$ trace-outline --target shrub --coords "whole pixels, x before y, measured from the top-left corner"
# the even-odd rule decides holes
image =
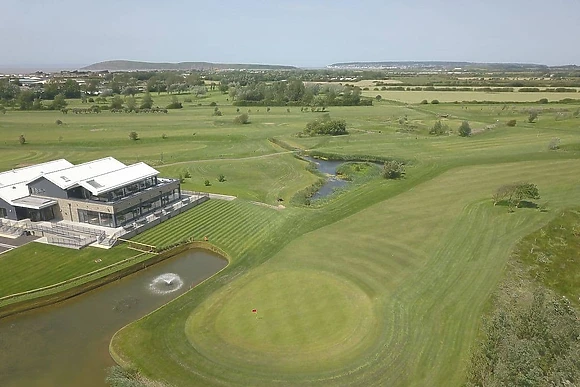
[[[552,138],[548,146],[549,150],[555,150],[559,149],[560,141],[561,141],[560,138]]]
[[[511,119],[513,120],[510,120],[505,124],[509,127],[515,127],[517,122],[515,119]]]
[[[458,130],[460,136],[465,137],[467,137],[471,135],[472,130],[470,126],[468,121],[463,121]]]
[[[26,142],[26,140],[23,134],[22,133],[19,137],[19,141],[20,145],[24,145]]]
[[[443,135],[447,133],[449,129],[447,125],[443,124],[442,124],[440,120],[438,120],[429,131],[429,134],[434,135]]]
[[[64,123],[59,119],[58,119],[55,121],[56,125],[61,125]]]
[[[425,99],[421,101],[420,104],[428,104],[428,101]]]
[[[130,140],[134,141],[139,140],[139,137],[137,132],[133,131],[129,133],[129,136]]]
[[[218,177],[218,181],[221,182],[225,182],[226,180],[225,176],[222,174],[221,173]]]
[[[530,123],[534,123],[534,122],[537,118],[538,117],[538,113],[535,111],[531,111],[529,114],[528,118],[528,122]]]
[[[383,169],[383,177],[387,179],[398,179],[404,176],[405,172],[405,168],[403,163],[395,160],[391,160],[385,162]]]
[[[94,103],[95,102],[94,98],[90,97],[89,99],[88,97],[88,102],[90,103]]]
[[[327,112],[321,119],[318,119],[308,123],[303,133],[310,136],[321,135],[343,135],[348,134],[345,120],[332,120]]]
[[[542,104],[546,104],[548,103],[548,99],[547,98],[543,98],[539,100],[538,103]]]
[[[376,95],[375,99],[378,101],[381,101],[382,100],[382,96],[379,94],[380,95]]]
[[[191,174],[189,170],[186,170],[184,174],[183,175],[184,178],[191,178]]]
[[[431,101],[431,104],[439,104],[440,103],[439,100],[435,99]]]
[[[218,105],[217,104],[215,101],[214,101],[213,101],[208,105],[213,107]]]
[[[206,179],[205,178],[204,185],[207,186],[211,186],[210,180]]]
[[[167,136],[164,132],[161,137],[163,139],[167,139]]]
[[[249,115],[246,113],[242,113],[234,118],[234,124],[248,124],[250,123],[249,119]]]

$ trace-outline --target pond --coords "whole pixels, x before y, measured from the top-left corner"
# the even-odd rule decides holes
[[[0,377],[2,387],[61,386],[105,387],[106,368],[115,364],[108,352],[109,343],[114,333],[129,323],[142,317],[184,293],[192,287],[216,273],[227,265],[227,261],[218,255],[202,250],[189,250],[124,278],[84,294],[56,304],[0,319]]]
[[[303,156],[304,159],[311,162],[316,164],[319,171],[328,176],[327,181],[312,195],[311,200],[319,199],[327,196],[333,193],[335,189],[340,188],[348,184],[348,181],[340,179],[336,176],[336,172],[339,166],[346,161],[323,160],[314,158],[307,156]]]

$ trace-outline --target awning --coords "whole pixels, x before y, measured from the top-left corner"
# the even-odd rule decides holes
[[[51,199],[34,196],[29,196],[11,201],[15,207],[21,207],[38,210],[52,206],[57,204],[57,201]]]

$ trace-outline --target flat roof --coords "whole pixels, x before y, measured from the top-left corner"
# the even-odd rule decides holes
[[[57,201],[48,198],[44,198],[35,196],[28,196],[12,201],[15,206],[28,208],[33,209],[37,209],[37,210],[49,207],[57,204]]]
[[[97,176],[89,178],[79,182],[80,185],[90,191],[94,195],[99,195],[141,180],[158,175],[158,171],[143,162],[141,162]]]

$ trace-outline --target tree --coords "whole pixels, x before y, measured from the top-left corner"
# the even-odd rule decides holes
[[[139,140],[139,137],[137,132],[133,131],[129,133],[129,136],[130,140],[134,141]]]
[[[226,180],[225,176],[222,174],[221,173],[218,177],[218,181],[221,182],[225,182]]]
[[[380,95],[376,95],[375,99],[378,101],[381,101],[382,100],[382,96],[379,94]]]
[[[118,95],[116,95],[112,98],[110,106],[111,109],[122,109],[123,107],[123,102],[122,98]]]
[[[54,110],[60,110],[66,107],[67,105],[67,103],[65,99],[65,97],[62,93],[55,96],[53,102],[52,100],[51,109]]]
[[[33,103],[35,96],[33,92],[29,90],[23,90],[25,91],[21,91],[18,97],[17,102],[18,105],[20,110],[28,110],[32,109]]]
[[[79,84],[74,80],[72,79],[68,79],[62,86],[60,90],[60,93],[64,94],[65,97],[70,99],[75,98],[80,98],[81,96],[81,88]]]
[[[138,92],[137,88],[131,86],[127,86],[122,90],[122,94],[126,96],[128,96],[130,95],[134,97],[137,92]]]
[[[384,162],[383,173],[383,177],[387,179],[398,179],[404,176],[405,172],[405,168],[403,163],[399,161],[393,160]]]
[[[126,105],[130,112],[136,110],[137,107],[136,98],[131,96],[126,98]]]
[[[24,145],[26,142],[26,140],[23,134],[22,133],[19,137],[19,143],[20,145]]]
[[[560,139],[561,138],[552,138],[548,146],[549,150],[555,150],[559,149]]]
[[[514,119],[507,121],[506,125],[509,127],[515,127],[517,123],[518,122]]]
[[[493,195],[494,206],[504,201],[508,206],[512,212],[514,207],[520,207],[523,201],[528,200],[535,200],[540,199],[539,190],[535,184],[529,183],[517,183],[513,184],[509,184],[500,186]]]
[[[531,111],[529,114],[528,118],[528,122],[530,123],[534,123],[538,116],[538,113],[535,111]]]
[[[172,96],[172,102],[168,105],[165,107],[168,109],[180,109],[183,107],[181,101],[180,103],[178,99],[176,96]]]
[[[242,113],[234,118],[234,124],[248,124],[250,123],[249,119],[249,115],[246,113]]]
[[[460,136],[465,137],[467,137],[471,135],[472,130],[470,126],[468,121],[463,121],[458,130]]]
[[[440,120],[438,120],[429,131],[429,134],[434,135],[443,135],[447,133],[449,128],[448,127],[446,124],[442,124]]]
[[[148,90],[143,97],[142,100],[142,102],[140,106],[141,109],[151,109],[153,105],[153,100]]]

